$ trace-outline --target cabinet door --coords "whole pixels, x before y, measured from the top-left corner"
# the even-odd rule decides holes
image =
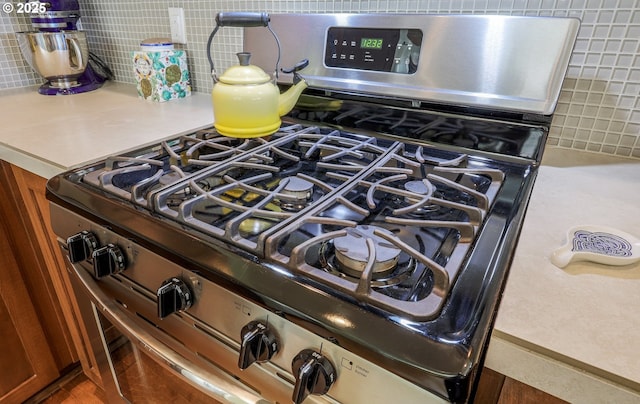
[[[52,348],[57,365],[60,370],[79,360],[86,375],[97,384],[101,385],[93,354],[84,342],[87,338],[84,326],[79,319],[79,307],[73,294],[62,254],[50,225],[50,216],[49,203],[45,196],[46,179],[6,162],[2,162],[6,185],[12,192],[20,223],[13,226],[25,229],[21,241],[16,243],[21,270],[29,272],[30,280],[26,282],[36,291],[31,296],[37,301],[36,308],[40,308],[39,317],[47,333],[48,341]],[[17,229],[15,233],[19,233],[21,229]],[[15,238],[21,236],[14,233]]]
[[[2,341],[2,354],[0,354],[0,403],[20,403],[43,388],[58,377],[58,371],[43,330],[40,324],[11,249],[4,220],[0,224],[0,341]]]

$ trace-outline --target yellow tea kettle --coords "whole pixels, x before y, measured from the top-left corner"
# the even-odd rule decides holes
[[[286,114],[292,109],[303,90],[307,87],[307,82],[296,73],[308,65],[308,60],[303,60],[290,69],[282,69],[283,73],[294,73],[293,85],[285,92],[281,94],[276,83],[280,53],[280,44],[277,37],[269,25],[269,16],[265,13],[233,13],[219,13],[216,18],[217,25],[209,37],[207,52],[214,82],[212,93],[212,98],[214,117],[214,126],[219,133],[225,136],[239,138],[250,138],[270,135],[278,130],[281,124],[280,117]],[[263,26],[267,27],[274,37],[278,46],[275,79],[264,72],[260,67],[250,64],[250,53],[246,52],[237,53],[239,64],[231,67],[224,72],[222,76],[217,77],[210,51],[213,36],[221,26],[235,26],[246,27]]]

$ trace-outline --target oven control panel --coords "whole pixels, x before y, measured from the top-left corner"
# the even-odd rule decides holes
[[[332,27],[328,29],[325,51],[325,65],[329,67],[345,68],[405,74],[416,73],[423,35],[421,30],[415,29],[382,29],[364,28]]]
[[[108,228],[91,222],[56,205],[52,205],[52,223],[66,254],[74,256],[74,264],[93,274],[93,252],[109,246],[117,246],[127,269],[113,276],[105,276],[97,283],[121,309],[125,310],[159,340],[185,349],[190,348],[199,360],[224,370],[237,383],[273,402],[316,403],[331,403],[412,402],[443,403],[443,400],[385,369],[296,323],[287,316],[282,316],[200,275],[145,248],[133,239],[116,234]],[[160,310],[157,303],[163,300],[166,305]]]

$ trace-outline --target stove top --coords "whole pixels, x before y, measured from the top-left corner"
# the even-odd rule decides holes
[[[391,137],[373,137],[358,132],[291,122],[267,139],[240,140],[219,136],[213,128],[164,142],[156,147],[109,158],[104,163],[90,168],[80,178],[81,183],[162,218],[170,224],[212,237],[256,255],[260,259],[318,284],[322,289],[370,309],[416,321],[428,321],[438,316],[499,193],[509,168],[509,163],[490,160],[458,151],[443,150],[429,145],[400,142]]]

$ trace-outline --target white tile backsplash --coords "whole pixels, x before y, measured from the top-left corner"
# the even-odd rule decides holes
[[[87,31],[91,50],[105,60],[113,70],[118,81],[134,83],[129,53],[145,38],[170,35],[168,13],[168,7],[182,7],[185,11],[188,43],[181,47],[188,52],[193,91],[208,93],[212,86],[205,48],[208,36],[215,24],[215,15],[221,11],[266,11],[271,13],[288,12],[336,12],[465,13],[556,16],[581,18],[582,24],[551,129],[549,144],[595,152],[640,158],[640,0],[360,0],[217,0],[117,0],[111,1],[81,0],[82,28]],[[0,89],[28,86],[42,81],[22,59],[13,32],[30,29],[28,18],[14,14],[0,13]],[[241,29],[226,29],[219,32],[214,41],[214,57],[221,71],[234,62],[233,55],[241,49]]]

